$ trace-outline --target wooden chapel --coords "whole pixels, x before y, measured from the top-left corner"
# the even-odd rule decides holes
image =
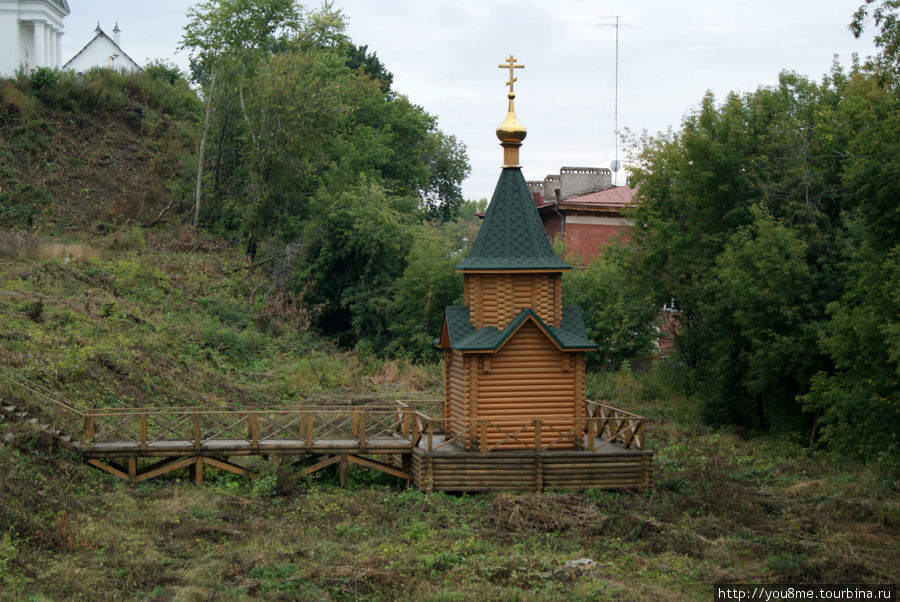
[[[561,274],[571,267],[555,255],[519,165],[519,149],[527,133],[514,112],[514,69],[522,68],[511,55],[501,68],[509,68],[508,114],[496,132],[504,151],[502,171],[471,254],[455,267],[464,277],[464,306],[447,307],[439,345],[444,350],[445,372],[444,426],[447,435],[464,439],[466,449],[515,449],[540,448],[540,439],[556,440],[556,448],[567,447],[577,449],[583,447],[585,407],[585,353],[598,347],[587,337],[580,307],[561,306]]]

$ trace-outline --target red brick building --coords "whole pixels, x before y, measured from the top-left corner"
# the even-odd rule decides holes
[[[563,237],[567,254],[573,254],[587,260],[597,255],[600,249],[612,239],[623,236],[631,225],[623,213],[624,208],[634,201],[636,189],[625,186],[612,186],[611,181],[611,171],[604,168],[589,168],[563,167],[558,175],[549,175],[542,181],[529,181],[528,185],[548,236],[553,240]]]

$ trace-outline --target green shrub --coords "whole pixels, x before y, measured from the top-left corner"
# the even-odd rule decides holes
[[[30,74],[30,85],[32,93],[41,100],[48,102],[53,99],[57,92],[60,76],[59,72],[47,67],[38,67]]]

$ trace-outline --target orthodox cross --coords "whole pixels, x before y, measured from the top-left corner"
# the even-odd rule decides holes
[[[509,69],[509,81],[505,84],[509,86],[509,90],[510,94],[515,93],[513,88],[514,84],[517,80],[514,76],[514,69],[523,69],[525,65],[516,64],[516,58],[511,54],[508,58],[506,64],[498,65],[498,68]]]

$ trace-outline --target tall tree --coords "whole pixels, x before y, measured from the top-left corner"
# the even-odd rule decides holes
[[[841,284],[832,277],[841,258],[834,241],[841,229],[841,209],[846,200],[841,194],[839,145],[844,135],[838,108],[844,79],[838,71],[819,85],[791,73],[783,73],[777,86],[742,95],[730,94],[720,106],[708,94],[698,111],[686,117],[680,132],[643,140],[634,177],[643,200],[634,213],[633,275],[650,288],[658,307],[673,297],[682,313],[676,344],[704,402],[708,419],[760,428],[789,421],[796,428],[800,407],[795,396],[807,393],[810,376],[829,362],[815,344],[815,333],[823,326],[827,301],[839,293]],[[788,361],[798,352],[802,361]]]
[[[821,415],[823,439],[833,448],[859,458],[875,459],[880,467],[896,478],[900,473],[900,203],[900,30],[900,3],[894,0],[868,1],[856,14],[851,28],[858,36],[869,10],[881,32],[875,38],[881,53],[863,69],[850,74],[841,110],[848,132],[842,176],[847,196],[853,199],[853,209],[846,215],[847,235],[842,242],[846,260],[842,278],[846,290],[828,305],[829,320],[821,338],[821,347],[833,361],[833,366],[816,374],[810,393],[803,398],[808,407]]]
[[[205,118],[199,144],[193,225],[198,223],[200,209],[204,155],[215,104],[221,87],[234,86],[238,92],[245,122],[252,139],[256,141],[256,124],[252,123],[247,113],[244,97],[244,84],[248,75],[262,57],[270,55],[280,49],[299,33],[301,10],[296,0],[206,0],[188,9],[188,20],[179,49],[189,49],[192,79],[202,87],[205,105]],[[222,82],[225,71],[233,75],[228,82]]]

